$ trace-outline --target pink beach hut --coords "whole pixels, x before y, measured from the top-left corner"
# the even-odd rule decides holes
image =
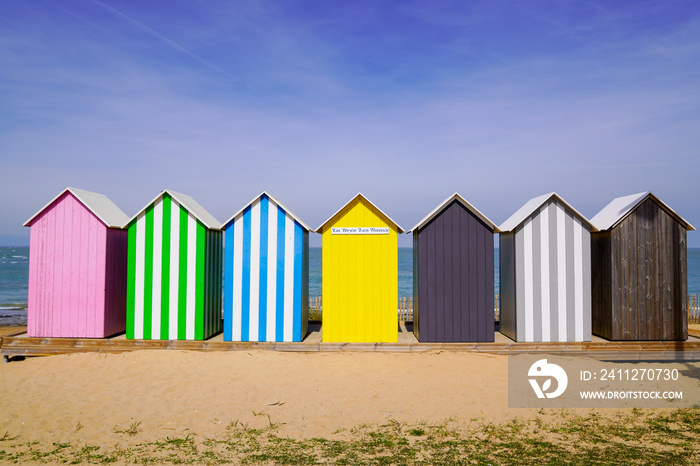
[[[24,223],[30,228],[30,251],[29,270],[27,336],[32,337],[102,338],[125,331],[127,260],[127,231],[120,228],[128,221],[128,217],[104,195],[73,188],[67,188]]]

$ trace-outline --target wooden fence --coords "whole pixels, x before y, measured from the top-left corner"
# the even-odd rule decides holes
[[[399,321],[413,322],[413,296],[400,298],[399,299],[398,305]]]
[[[693,295],[688,295],[688,299],[687,303],[688,309],[688,324],[700,324],[700,294],[691,294]]]
[[[404,297],[398,299],[398,309],[399,321],[412,322],[413,320],[413,297]],[[309,300],[309,314],[311,320],[320,320],[322,309],[322,297],[311,297]]]
[[[690,294],[687,302],[688,310],[688,324],[700,324],[700,294]],[[413,297],[403,297],[398,299],[398,315],[399,321],[413,322]],[[322,297],[313,297],[309,299],[310,317],[314,320],[320,320],[322,308]],[[497,322],[500,316],[500,296],[496,293],[494,304],[494,317]]]

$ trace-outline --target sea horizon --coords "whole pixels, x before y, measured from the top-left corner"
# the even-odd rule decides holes
[[[26,312],[27,304],[28,282],[29,247],[25,246],[0,246],[0,311],[6,314],[10,311]],[[413,295],[413,258],[412,247],[398,247],[398,298],[409,297]],[[309,247],[309,297],[320,297],[322,293],[322,247]],[[700,248],[688,248],[688,295],[700,294]],[[495,294],[499,295],[499,248],[495,247],[494,266]]]

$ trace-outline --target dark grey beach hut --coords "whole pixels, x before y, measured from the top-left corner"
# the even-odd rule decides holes
[[[517,341],[535,342],[566,341],[591,341],[591,273],[590,234],[595,228],[587,219],[554,192],[530,200],[499,227],[500,291],[500,332]]]
[[[494,342],[494,259],[493,236],[498,230],[497,226],[459,195],[454,193],[410,230],[413,234],[414,326],[414,333],[420,342]]]
[[[695,230],[691,225],[650,192],[646,192],[614,199],[590,221],[601,231],[592,235],[592,251],[593,333],[609,340],[687,340],[687,230]]]

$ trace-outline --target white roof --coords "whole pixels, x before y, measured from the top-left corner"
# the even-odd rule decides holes
[[[132,222],[151,205],[167,193],[191,214],[200,221],[208,228],[217,230],[221,228],[221,223],[212,215],[191,197],[189,196],[166,189],[164,190],[136,214],[122,226],[125,227]]]
[[[254,198],[245,206],[237,212],[221,225],[222,230],[227,227],[236,217],[248,207],[263,196],[266,196],[275,203],[281,208],[295,220],[305,229],[310,232],[314,232],[309,226],[278,201],[276,198],[271,195],[266,191],[264,191]]]
[[[406,233],[409,233],[420,228],[421,228],[436,216],[453,201],[455,200],[473,213],[497,233],[500,232],[499,228],[477,209],[468,202],[460,195],[455,193],[446,199],[431,212]]]
[[[598,230],[607,230],[617,225],[642,203],[649,197],[658,204],[664,210],[683,224],[687,230],[696,230],[693,226],[677,214],[669,207],[650,192],[644,192],[616,198],[612,201],[590,220],[595,225]]]
[[[128,216],[109,199],[105,195],[74,188],[67,187],[47,204],[24,223],[24,226],[30,226],[34,219],[65,193],[69,192],[94,214],[109,228],[121,228],[128,220]]]
[[[397,229],[398,233],[403,233],[404,231],[396,222],[387,215],[366,197],[361,193],[360,192],[344,205],[329,218],[319,226],[316,230],[316,232],[321,232],[324,227],[332,220],[344,209],[356,199],[360,198],[378,210],[380,214],[393,224]]]
[[[556,199],[560,203],[573,212],[586,224],[590,227],[592,231],[597,231],[597,229],[590,221],[554,192],[533,198],[526,203],[509,218],[499,226],[500,232],[506,232],[513,231],[531,215],[552,198]]]

